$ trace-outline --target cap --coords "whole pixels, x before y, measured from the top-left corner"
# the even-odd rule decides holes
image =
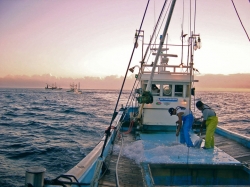
[[[202,107],[203,103],[201,101],[197,101],[196,104],[197,109],[198,107]]]
[[[169,110],[168,110],[171,116],[173,115],[174,109],[175,108],[169,108]]]

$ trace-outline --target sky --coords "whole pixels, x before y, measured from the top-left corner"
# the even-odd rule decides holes
[[[58,77],[69,77],[74,78],[89,77],[103,77],[113,75],[124,76],[132,53],[135,30],[139,29],[145,8],[146,8],[147,0],[58,0],[44,0],[40,1],[28,0],[0,0],[0,77],[23,75],[29,76],[49,74]],[[250,73],[250,43],[244,31],[236,14],[231,0],[197,0],[196,22],[195,32],[201,35],[202,48],[195,52],[194,66],[198,69],[201,74],[223,74]],[[184,33],[188,33],[190,29],[187,16],[182,22],[183,14],[183,0],[177,0],[168,35],[169,42],[181,44],[180,37],[183,22]],[[159,13],[163,4],[164,0],[151,0],[142,29],[145,33],[144,40],[148,42]],[[244,26],[250,37],[250,0],[233,0]],[[137,48],[131,66],[138,65],[141,57],[141,50]],[[185,0],[184,7],[185,16],[189,14],[189,1]]]

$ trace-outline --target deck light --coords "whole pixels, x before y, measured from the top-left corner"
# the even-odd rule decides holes
[[[134,72],[134,68],[136,67],[131,67],[133,68],[129,68],[129,70],[132,74]]]
[[[140,71],[140,67],[137,65],[133,66],[135,67],[129,68],[129,71],[133,73],[136,66],[137,67],[138,67]]]
[[[187,104],[187,102],[185,98],[183,101],[184,104]]]

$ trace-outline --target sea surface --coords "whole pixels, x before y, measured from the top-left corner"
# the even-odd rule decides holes
[[[83,90],[83,94],[77,94],[64,90],[26,89],[5,89],[1,88],[0,94],[0,187],[20,187],[24,186],[26,169],[32,166],[40,166],[46,168],[45,178],[53,179],[60,175],[65,173],[81,160],[97,145],[104,134],[105,129],[109,126],[119,94],[119,90]],[[212,107],[216,112],[219,119],[219,126],[222,126],[230,130],[249,137],[250,133],[250,92],[197,92],[194,99],[197,100],[201,99],[205,103]],[[117,111],[121,107],[121,103],[125,106],[127,102],[126,98],[130,95],[130,91],[124,91],[118,104]],[[200,117],[201,113],[194,108],[195,117]]]

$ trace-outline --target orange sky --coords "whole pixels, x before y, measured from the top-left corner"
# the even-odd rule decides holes
[[[147,1],[145,0],[128,0],[124,1],[110,0],[105,1],[99,0],[52,0],[35,1],[25,0],[14,1],[6,0],[0,0],[0,77],[4,77],[8,75],[41,76],[45,74],[49,74],[58,78],[65,78],[70,77],[76,79],[80,79],[86,77],[100,77],[104,79],[107,76],[124,76],[126,71],[133,45],[135,30],[139,28]],[[235,13],[231,0],[197,0],[196,27],[196,33],[201,34],[202,44],[202,48],[195,52],[195,67],[199,70],[201,74],[223,74],[250,73],[249,59],[250,43]],[[171,22],[169,32],[169,42],[174,43],[176,42],[180,44],[180,31],[182,20],[183,1],[178,0],[175,9]],[[156,21],[164,0],[152,0],[142,29],[145,30],[145,39],[147,42],[153,29],[153,25]],[[250,2],[247,0],[233,0],[236,6],[246,30],[250,33]],[[141,57],[141,51],[138,49],[135,53],[131,66],[137,65]],[[184,18],[184,33],[188,33],[189,29],[188,18]],[[189,15],[189,1],[185,1],[184,8],[185,15]]]
[[[59,87],[65,88],[63,89],[67,91],[70,87],[70,84],[74,83],[75,84],[80,84],[80,89],[111,89],[120,90],[123,82],[123,77],[111,76],[106,76],[105,78],[93,77],[88,77],[76,79],[70,78],[58,78],[54,76],[47,75],[37,76],[7,76],[4,78],[0,78],[0,88],[41,88],[43,89],[46,85],[47,82],[50,85],[55,84]],[[240,74],[222,75],[209,74],[205,75],[198,75],[194,78],[200,82],[193,84],[197,91],[209,91],[213,90],[218,91],[250,91],[250,74]],[[125,81],[124,89],[131,90],[135,80],[134,76],[132,75]]]

